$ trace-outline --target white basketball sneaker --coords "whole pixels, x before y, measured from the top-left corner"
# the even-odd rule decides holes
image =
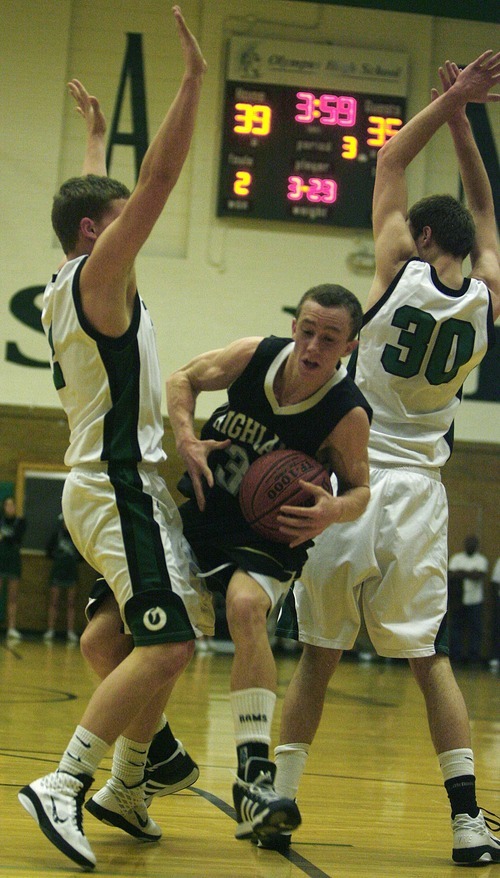
[[[500,863],[500,840],[491,834],[486,824],[485,818],[481,810],[475,818],[467,814],[459,814],[452,820],[453,838],[453,845],[452,858],[455,863],[467,865],[494,863]]]
[[[18,792],[19,801],[38,824],[45,835],[59,850],[76,863],[88,871],[96,866],[96,858],[83,832],[82,823],[82,807],[85,794],[92,782],[92,777],[85,775],[74,776],[62,771],[57,771],[36,780]]]
[[[121,780],[111,777],[102,789],[86,802],[85,807],[91,814],[105,824],[117,827],[137,838],[147,841],[158,841],[162,834],[162,830],[149,816],[146,805],[144,788],[143,784],[130,788],[125,786]]]

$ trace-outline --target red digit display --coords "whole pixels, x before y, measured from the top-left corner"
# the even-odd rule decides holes
[[[337,194],[337,184],[333,179],[310,178],[306,180],[299,176],[293,175],[288,178],[288,189],[287,198],[291,201],[300,201],[305,198],[312,203],[322,203],[331,204],[335,202]]]
[[[299,91],[296,95],[297,99],[295,121],[301,124],[310,124],[316,121],[323,125],[332,126],[337,125],[345,127],[352,127],[356,121],[357,102],[355,98],[325,93],[316,95],[310,92]]]

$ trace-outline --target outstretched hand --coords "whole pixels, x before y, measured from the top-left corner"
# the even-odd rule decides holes
[[[464,99],[463,103],[472,102],[480,103],[500,101],[500,94],[490,90],[500,83],[500,52],[495,53],[491,50],[487,50],[471,63],[462,69],[452,62],[447,61],[444,68],[439,71],[444,90],[447,90],[452,87],[460,91]]]
[[[84,118],[87,128],[87,133],[91,136],[104,136],[106,129],[106,120],[99,103],[98,99],[94,96],[89,95],[82,83],[76,79],[72,79],[68,84],[69,91],[76,103],[76,110]]]
[[[172,10],[177,26],[185,61],[187,75],[195,77],[203,76],[207,69],[207,65],[198,43],[196,39],[187,26],[179,6],[175,5]]]
[[[443,66],[438,68],[438,72],[442,87],[442,92],[445,93],[455,82],[461,69],[453,62],[447,60]],[[438,89],[432,87],[431,92],[431,100],[435,100],[439,95]]]
[[[456,81],[460,72],[460,68],[453,62],[447,60],[443,66],[438,68],[438,73],[441,81],[443,94],[449,90]],[[462,104],[449,121],[450,126],[466,118],[466,105]],[[431,102],[437,99],[440,93],[437,88],[431,88]]]

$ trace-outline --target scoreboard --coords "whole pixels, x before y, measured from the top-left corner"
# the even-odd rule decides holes
[[[217,216],[287,221],[350,227],[370,227],[372,198],[377,151],[404,124],[406,111],[407,58],[403,53],[356,49],[320,44],[309,44],[236,38],[230,41],[225,86],[217,211]]]

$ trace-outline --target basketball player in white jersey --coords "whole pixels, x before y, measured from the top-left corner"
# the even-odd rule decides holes
[[[98,676],[103,680],[134,648],[133,636],[125,632],[116,598],[102,576],[98,577],[90,595],[86,610],[87,624],[80,640],[81,652]],[[148,807],[154,797],[160,797],[177,792],[194,783],[199,776],[199,768],[173,733],[166,716],[162,714],[157,731],[149,747],[144,778],[144,788]],[[73,79],[67,86],[76,103],[76,108],[85,123],[87,134],[81,175],[94,174],[107,177],[106,152],[106,120],[97,98],[90,95],[80,81]],[[130,801],[110,796],[110,788],[118,785],[113,781],[86,802],[86,807],[95,816],[136,837],[143,838],[145,829],[139,825],[135,809]],[[128,765],[135,762],[135,755],[130,761],[127,756],[129,748],[128,739],[121,735],[115,742],[112,775],[115,779],[128,785]]]
[[[165,457],[162,447],[161,384],[153,323],[136,287],[135,258],[151,232],[179,176],[191,141],[206,65],[197,42],[186,25],[178,5],[172,8],[186,67],[179,90],[145,156],[132,195],[120,182],[93,174],[66,181],[54,199],[52,221],[67,258],[44,292],[42,320],[52,352],[52,375],[70,426],[70,442],[65,461],[71,468],[63,493],[63,513],[74,543],[90,565],[105,578],[119,607],[122,625],[134,640],[134,649],[103,680],[91,698],[56,771],[25,786],[19,793],[20,801],[52,843],[83,869],[93,869],[97,861],[82,828],[82,804],[100,761],[117,738],[121,737],[119,774],[98,795],[96,816],[120,826],[125,816],[135,814],[135,826],[121,827],[146,840],[158,840],[162,830],[148,817],[142,784],[148,749],[173,686],[193,654],[195,636],[214,629],[204,623],[203,598],[190,584],[178,512],[156,468]]]
[[[373,201],[373,221],[376,267],[359,341],[355,380],[374,410],[369,444],[371,499],[364,514],[354,522],[328,528],[316,540],[292,599],[296,634],[305,646],[284,700],[279,747],[275,751],[277,767],[276,790],[294,799],[310,746],[319,725],[328,683],[345,649],[353,648],[360,626],[360,606],[375,650],[382,656],[407,659],[425,700],[431,735],[451,805],[454,862],[465,864],[500,862],[500,841],[490,833],[476,802],[473,754],[467,709],[451,668],[447,652],[445,617],[447,601],[447,502],[439,471],[451,452],[453,422],[466,376],[481,361],[494,337],[493,321],[500,313],[500,278],[499,255],[492,190],[465,113],[466,103],[500,99],[487,92],[500,81],[500,55],[487,51],[462,71],[448,61],[440,73],[444,94],[435,98],[379,151]],[[448,195],[425,198],[408,211],[405,170],[444,122],[450,127],[470,213]],[[273,838],[267,846],[286,850],[290,835]],[[472,275],[464,278],[461,264],[470,251]]]

